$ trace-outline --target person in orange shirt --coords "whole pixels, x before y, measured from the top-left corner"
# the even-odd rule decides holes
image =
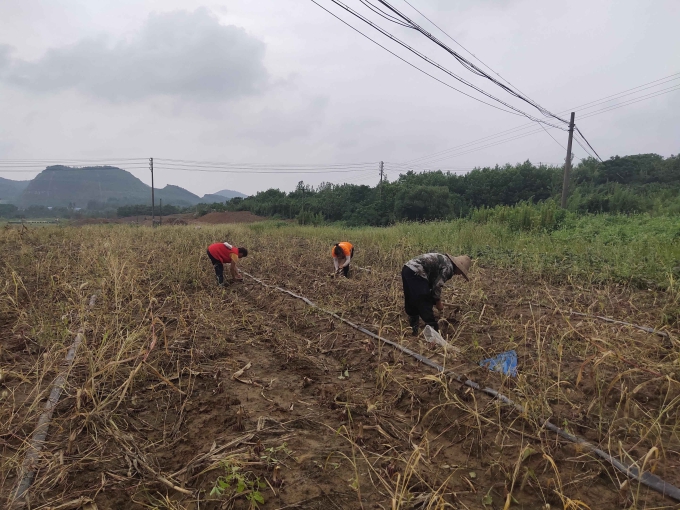
[[[332,249],[332,254],[335,270],[335,274],[338,275],[342,272],[345,277],[348,277],[350,261],[354,253],[354,248],[352,244],[348,242],[339,242],[334,245]]]
[[[247,257],[248,253],[248,249],[241,247],[236,247],[226,242],[211,244],[208,248],[207,253],[210,260],[214,267],[219,286],[224,284],[224,277],[223,273],[224,269],[223,263],[229,263],[232,277],[237,281],[241,281],[243,278],[237,267],[239,258]]]

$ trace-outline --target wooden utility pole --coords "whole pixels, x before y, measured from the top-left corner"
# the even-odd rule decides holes
[[[567,202],[569,182],[571,168],[572,150],[572,146],[574,127],[575,112],[571,112],[569,127],[569,132],[567,150],[567,154],[565,163],[562,194],[561,201],[561,206],[563,209],[566,208]]]
[[[149,166],[151,174],[151,188],[152,208],[152,228],[155,224],[155,209],[154,186],[153,163],[153,158],[149,158]]]
[[[162,199],[159,199],[159,225],[162,225]]]
[[[382,161],[380,161],[379,168],[380,175],[379,192],[379,199],[381,200],[382,185],[383,179],[383,174],[384,162]]]

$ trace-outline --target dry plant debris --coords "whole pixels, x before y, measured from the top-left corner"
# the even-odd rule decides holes
[[[534,275],[476,266],[470,283],[451,282],[444,299],[459,308],[447,307],[441,317],[444,339],[461,351],[434,349],[421,338],[413,338],[402,311],[399,266],[410,254],[407,245],[370,253],[358,251],[355,263],[372,271],[354,271],[350,279],[328,279],[327,238],[313,237],[291,240],[273,231],[239,226],[142,228],[106,225],[77,228],[7,229],[0,233],[0,505],[7,507],[36,422],[76,331],[83,330],[85,338],[77,353],[38,462],[35,480],[28,494],[31,508],[208,508],[394,508],[674,508],[674,502],[622,476],[612,468],[541,426],[546,419],[596,444],[610,454],[680,485],[679,431],[680,373],[676,324],[662,326],[667,311],[677,309],[680,296],[674,291],[642,290],[574,281],[559,285]],[[495,400],[466,389],[389,347],[368,341],[364,335],[286,295],[248,282],[217,289],[208,261],[203,259],[204,245],[223,236],[249,247],[251,255],[243,267],[267,284],[284,287],[349,320],[513,398],[527,410],[522,415]],[[510,349],[519,353],[519,376],[513,380],[478,367],[478,361]],[[230,497],[213,490],[228,473],[241,475],[261,497]],[[665,330],[669,337],[650,334],[631,327],[569,314],[571,310]],[[88,297],[97,292],[97,305],[87,314]]]

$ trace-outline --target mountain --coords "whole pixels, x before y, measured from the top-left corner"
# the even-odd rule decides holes
[[[135,204],[151,204],[151,188],[129,172],[116,167],[108,166],[75,168],[63,166],[49,166],[28,183],[16,202],[21,208],[36,205],[63,207],[75,203],[76,207],[87,208],[89,201],[114,207]],[[166,205],[186,206],[198,204],[202,200],[196,195],[178,186],[169,185],[154,192],[157,203],[161,198]]]
[[[30,180],[22,181],[16,181],[0,177],[0,201],[14,202],[21,194],[24,191],[31,181]]]
[[[218,194],[206,194],[201,198],[201,202],[206,203],[221,203],[225,202],[228,198],[222,195]]]
[[[181,187],[174,185],[167,185],[163,188],[155,190],[155,199],[157,200],[162,199],[164,203],[175,205],[183,205],[185,204],[194,205],[202,201],[198,196]],[[149,189],[148,193],[150,193],[150,189],[147,185]]]
[[[219,195],[226,198],[226,199],[237,198],[235,197],[245,198],[248,196],[244,194],[237,191],[227,189],[223,189],[223,190],[217,192],[213,195]]]

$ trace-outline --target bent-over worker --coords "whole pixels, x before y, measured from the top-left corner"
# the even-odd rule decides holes
[[[464,255],[453,257],[449,254],[431,253],[426,253],[408,261],[402,268],[402,278],[405,302],[405,310],[409,318],[409,323],[413,331],[413,335],[417,335],[419,330],[419,317],[436,331],[438,331],[438,323],[434,316],[432,305],[436,306],[439,311],[443,311],[443,304],[441,300],[442,285],[457,273],[469,281],[467,274],[471,264],[470,256]]]
[[[248,249],[241,247],[236,247],[226,242],[211,244],[208,248],[207,253],[210,260],[214,267],[217,279],[219,285],[223,285],[224,281],[224,268],[223,264],[230,263],[230,272],[235,281],[243,279],[237,266],[239,258],[247,257],[248,253]]]
[[[342,272],[345,277],[348,277],[350,261],[354,253],[354,248],[352,244],[348,242],[339,242],[334,245],[332,249],[332,254],[335,270],[335,274],[339,274]]]

